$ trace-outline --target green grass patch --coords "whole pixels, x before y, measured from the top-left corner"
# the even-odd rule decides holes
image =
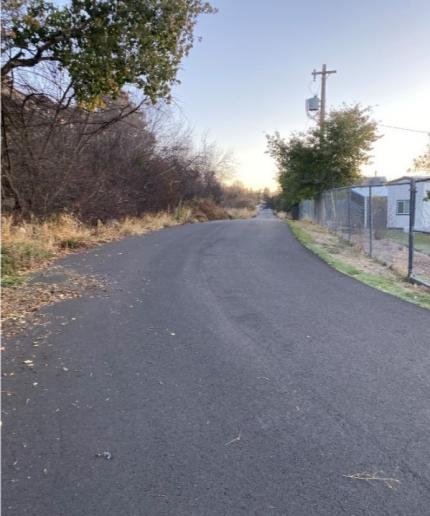
[[[25,283],[26,279],[25,277],[19,276],[2,276],[1,281],[1,287],[9,287],[22,284]]]
[[[33,243],[17,242],[13,244],[2,244],[1,257],[1,285],[6,287],[22,283],[26,280],[20,275],[20,271],[30,268],[33,264],[47,259],[52,257],[52,253],[45,250],[44,248]]]
[[[367,285],[425,308],[430,309],[430,292],[414,287],[402,277],[396,275],[390,271],[387,271],[387,276],[376,274],[361,270],[350,264],[339,256],[339,250],[342,246],[336,248],[336,257],[329,251],[333,246],[325,246],[316,242],[312,235],[300,226],[299,223],[292,221],[287,221],[290,228],[298,240],[306,247],[335,269],[366,284]]]

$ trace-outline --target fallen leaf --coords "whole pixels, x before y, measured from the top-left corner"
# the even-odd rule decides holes
[[[100,453],[95,454],[97,458],[103,458],[107,460],[112,460],[113,458],[112,453],[108,451],[104,451]]]

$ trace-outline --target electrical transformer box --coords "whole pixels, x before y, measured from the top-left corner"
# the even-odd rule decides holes
[[[318,97],[318,96],[315,95],[314,97],[307,99],[306,100],[306,109],[308,112],[317,111],[320,109],[320,101]]]

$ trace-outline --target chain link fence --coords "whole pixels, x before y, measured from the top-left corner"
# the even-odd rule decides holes
[[[299,219],[312,221],[326,227],[367,254],[379,260],[410,279],[430,286],[430,178],[415,179],[403,178],[399,180],[381,184],[365,186],[353,186],[326,191],[316,199],[301,201],[299,208]]]

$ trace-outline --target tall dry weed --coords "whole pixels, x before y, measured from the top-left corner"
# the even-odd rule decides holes
[[[146,214],[140,217],[127,217],[121,220],[115,220],[104,223],[99,221],[94,227],[82,222],[75,216],[65,213],[56,216],[44,221],[33,220],[27,221],[17,221],[11,216],[2,217],[2,276],[7,278],[15,276],[30,269],[38,267],[55,257],[69,251],[110,241],[127,236],[138,235],[181,224],[225,218],[246,218],[253,215],[253,210],[241,209],[228,210],[217,205],[212,200],[202,199],[180,204],[173,213],[165,211],[152,214]]]

